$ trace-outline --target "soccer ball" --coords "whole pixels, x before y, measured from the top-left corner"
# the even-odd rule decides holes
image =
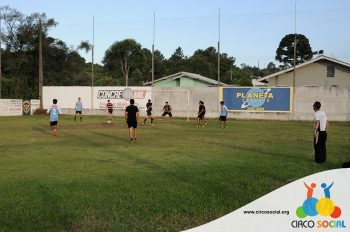
[[[111,124],[111,121],[109,120],[108,119],[107,124]]]

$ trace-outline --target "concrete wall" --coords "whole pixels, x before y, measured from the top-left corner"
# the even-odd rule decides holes
[[[331,121],[350,121],[350,88],[342,87],[296,87],[294,97],[294,110],[290,113],[259,113],[237,112],[230,112],[229,118],[248,119],[283,120],[313,120],[313,111],[312,106],[315,101],[320,101],[322,105],[321,109],[325,111]],[[145,105],[148,98],[151,98],[153,103],[153,112],[155,116],[160,116],[164,105],[167,100],[172,107],[174,117],[195,117],[198,110],[198,103],[200,100],[204,101],[207,111],[206,116],[214,118],[218,117],[218,102],[219,96],[217,87],[177,88],[153,88],[147,87],[152,95],[145,95],[144,100],[136,99],[140,109],[141,115],[145,116]],[[74,114],[74,105],[77,97],[80,95],[85,103],[89,103],[91,87],[58,87],[55,91],[54,95],[63,103],[63,97],[67,99],[67,105],[63,107],[63,112],[67,114]],[[84,114],[106,115],[106,110],[97,108],[92,111],[86,108]],[[51,104],[52,94],[47,95],[44,87],[44,97],[44,102]],[[124,113],[124,109],[116,109],[113,114],[121,117]],[[125,88],[123,87],[114,87],[115,88]],[[141,89],[146,87],[137,87]],[[49,99],[45,99],[46,95]],[[106,87],[109,89],[112,87]]]
[[[206,87],[204,88],[154,88],[152,93],[153,105],[153,110],[155,115],[161,115],[163,111],[163,107],[166,101],[168,101],[172,108],[172,112],[175,117],[186,117],[189,113],[189,117],[197,117],[197,114],[200,100],[204,101],[208,117],[217,117],[218,101],[217,103],[218,95],[218,88],[212,87]]]
[[[323,61],[321,62],[312,63],[306,66],[296,69],[296,81],[295,86],[299,87],[300,86],[323,86],[330,87],[333,85],[344,87],[350,87],[350,69],[347,69],[343,66],[338,65],[330,62]],[[288,72],[290,73],[285,73],[279,76],[275,77],[269,79],[268,86],[293,86],[293,72]],[[327,77],[327,65],[333,65],[335,69],[335,77]]]

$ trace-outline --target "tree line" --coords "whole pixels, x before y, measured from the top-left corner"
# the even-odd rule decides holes
[[[1,38],[2,45],[1,54],[2,89],[1,87],[2,98],[24,98],[29,99],[38,98],[38,77],[39,35],[41,30],[43,45],[43,64],[44,86],[91,86],[92,64],[84,59],[79,53],[80,51],[91,52],[93,46],[87,41],[82,41],[77,47],[69,46],[63,41],[48,35],[50,30],[59,24],[52,18],[48,18],[45,13],[36,13],[25,15],[16,9],[6,6],[1,6],[2,33]],[[120,41],[115,41],[106,51],[101,64],[94,64],[94,86],[125,85],[138,86],[151,80],[152,52],[133,39],[127,39]],[[156,79],[182,71],[196,73],[217,80],[218,53],[215,47],[209,47],[205,49],[198,49],[189,57],[185,56],[182,48],[178,47],[168,59],[158,50],[154,51],[155,75]],[[294,42],[289,40],[282,41],[276,52],[276,60],[282,63],[278,68],[272,61],[264,69],[244,64],[237,66],[234,57],[226,53],[220,53],[220,74],[222,82],[233,85],[247,86],[251,85],[251,78],[270,74],[291,66],[290,57],[290,48]],[[299,63],[310,58],[316,53],[312,51],[306,36],[298,35],[299,49],[297,45]]]

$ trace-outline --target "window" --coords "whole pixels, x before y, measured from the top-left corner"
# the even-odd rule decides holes
[[[327,66],[327,77],[334,77],[335,75],[335,70],[334,66]]]

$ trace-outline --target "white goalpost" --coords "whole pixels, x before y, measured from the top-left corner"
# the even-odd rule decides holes
[[[165,104],[167,101],[172,108],[172,110],[173,116],[178,117],[185,117],[189,122],[190,114],[190,91],[188,90],[165,90],[155,89],[153,87],[151,91],[152,95],[153,111],[157,114],[162,114],[163,112],[163,107]]]

